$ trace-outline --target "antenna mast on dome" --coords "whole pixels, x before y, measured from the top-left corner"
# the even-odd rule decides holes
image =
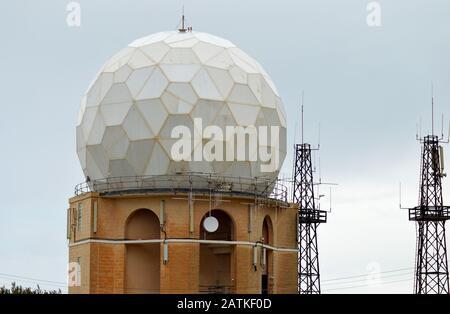
[[[186,29],[185,21],[184,8],[184,4],[182,8],[181,26],[178,30],[180,33],[191,32],[192,32],[192,27],[187,27]]]

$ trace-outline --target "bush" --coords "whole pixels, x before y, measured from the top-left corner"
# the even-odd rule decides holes
[[[45,290],[41,289],[39,285],[37,285],[37,288],[23,287],[13,282],[10,288],[8,288],[4,286],[0,287],[0,294],[61,294],[61,290],[60,289],[56,290]]]

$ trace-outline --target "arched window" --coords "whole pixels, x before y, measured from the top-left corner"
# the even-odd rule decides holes
[[[234,281],[233,277],[234,269],[234,244],[201,243],[200,246],[200,267],[199,276],[200,292],[207,293],[232,293],[234,288]],[[201,220],[200,229],[200,239],[213,241],[218,240],[231,241],[235,239],[234,231],[235,227],[232,219],[227,213],[221,210],[212,210],[211,215],[217,219],[219,224],[218,229],[214,232],[207,232],[203,226],[203,221],[210,215],[209,211]]]
[[[273,252],[269,249],[263,248],[261,256],[262,271],[261,286],[261,290],[262,294],[267,294],[271,293],[273,282],[272,284],[273,278],[272,272],[273,270]],[[273,229],[271,220],[269,216],[266,216],[263,221],[262,230],[262,234],[261,241],[265,244],[269,245],[273,245]]]
[[[160,243],[151,243],[149,244],[126,244],[126,267],[125,271],[126,281],[126,293],[159,293],[160,289]],[[125,228],[125,237],[129,240],[137,240],[160,239],[160,229],[159,220],[156,214],[147,209],[140,209],[133,212],[127,220]]]

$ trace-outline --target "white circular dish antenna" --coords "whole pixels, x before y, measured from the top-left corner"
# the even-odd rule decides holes
[[[218,220],[214,217],[212,216],[208,216],[210,217],[205,218],[203,224],[203,226],[206,231],[211,233],[217,231],[219,224]]]

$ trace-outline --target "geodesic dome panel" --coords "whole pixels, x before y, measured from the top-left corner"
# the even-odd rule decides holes
[[[192,32],[161,32],[136,40],[108,60],[90,86],[82,100],[76,127],[77,152],[85,175],[93,180],[111,177],[175,174],[181,172],[202,172],[235,177],[263,177],[271,179],[276,177],[286,154],[286,118],[281,100],[274,84],[260,64],[227,40],[204,33]],[[278,126],[280,131],[277,149],[269,140],[266,146],[267,151],[277,150],[279,162],[276,168],[269,172],[261,171],[261,161],[220,161],[177,161],[172,158],[171,149],[176,140],[170,136],[173,128],[180,125],[186,126],[195,134],[194,123],[195,118],[202,118],[202,128],[214,125],[225,130],[226,126]],[[229,141],[225,136],[221,143],[226,150]]]

